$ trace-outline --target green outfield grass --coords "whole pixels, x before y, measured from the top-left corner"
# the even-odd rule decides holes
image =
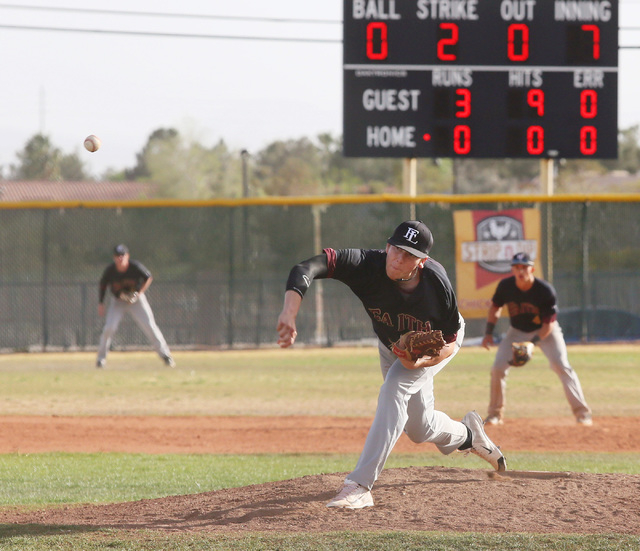
[[[620,535],[598,536],[515,534],[490,534],[411,532],[346,532],[322,534],[284,534],[262,533],[231,536],[210,536],[199,534],[167,534],[145,531],[129,531],[100,530],[77,533],[73,531],[73,527],[53,527],[31,528],[34,532],[28,533],[21,527],[0,527],[0,549],[8,551],[31,551],[70,550],[95,551],[99,550],[140,551],[160,550],[167,551],[343,551],[467,551],[636,551],[640,544],[640,538]]]
[[[0,355],[0,414],[89,415],[312,415],[371,416],[375,409],[381,378],[376,350],[369,348],[347,349],[337,348],[304,350],[299,348],[287,350],[271,349],[257,351],[191,352],[176,353],[177,369],[169,369],[151,352],[111,353],[106,370],[97,370],[93,353]],[[585,394],[596,415],[640,416],[640,402],[637,398],[640,387],[640,371],[637,367],[640,345],[569,347],[570,360],[580,377]],[[481,348],[462,348],[457,357],[435,378],[437,407],[454,417],[461,417],[470,409],[486,412],[489,390],[489,372],[494,354]],[[544,417],[569,415],[568,406],[558,379],[547,366],[544,356],[538,352],[526,367],[512,370],[508,380],[508,416],[513,417]],[[348,393],[349,399],[345,401],[345,388],[359,390]]]
[[[153,353],[111,353],[107,369],[96,370],[93,353],[0,355],[0,415],[317,415],[372,416],[381,379],[375,349],[311,349],[176,353],[178,369],[167,369]],[[0,454],[0,506],[37,507],[89,502],[115,502],[194,493],[315,474],[351,471],[357,456],[336,454],[219,456],[207,455],[78,454]],[[346,533],[313,535],[251,534],[231,536],[103,530],[72,531],[58,526],[0,526],[0,550],[97,549],[165,550],[184,549],[303,550],[308,549],[469,550],[630,550],[640,548],[640,539],[626,536],[578,536],[403,533]],[[570,360],[580,375],[584,391],[596,415],[640,416],[638,355],[640,346],[581,346],[569,348]],[[492,353],[479,348],[465,348],[436,379],[437,407],[458,418],[470,409],[485,411]],[[568,416],[569,412],[560,384],[539,353],[525,369],[513,370],[509,380],[509,415],[513,417]],[[640,473],[637,454],[589,453],[510,453],[521,469],[561,471]],[[477,459],[459,454],[444,458],[438,453],[392,454],[386,468],[416,465],[441,465],[478,469]],[[359,389],[344,400],[345,388]]]
[[[177,495],[186,495],[271,481],[292,479],[308,475],[351,471],[358,458],[356,454],[266,454],[244,455],[170,454],[155,455],[112,453],[41,453],[37,454],[0,454],[0,506],[42,506],[52,504],[101,503],[131,501]],[[636,453],[535,453],[510,453],[508,459],[518,466],[518,470],[557,471],[640,474],[640,465]],[[435,451],[416,454],[392,453],[385,468],[395,468],[415,466],[441,466],[470,469],[485,469],[474,455],[455,454],[445,457]]]
[[[131,532],[108,530],[68,534],[72,531],[67,527],[46,527],[26,536],[20,527],[0,528],[0,550],[31,551],[70,550],[95,551],[99,550],[142,551],[156,550],[169,551],[274,551],[361,551],[525,551],[636,551],[640,543],[637,537],[619,535],[601,536],[508,534],[502,535],[435,533],[425,532],[378,532],[374,533],[348,532],[321,534],[283,534],[263,533],[232,536],[210,536],[199,534],[177,534],[169,535],[146,531]]]

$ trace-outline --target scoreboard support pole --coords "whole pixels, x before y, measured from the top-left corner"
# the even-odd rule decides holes
[[[546,215],[546,263],[547,271],[546,278],[549,282],[553,283],[553,259],[552,214],[552,202],[546,203]],[[554,160],[549,158],[540,160],[540,165],[541,185],[543,194],[551,197],[554,193]]]
[[[540,167],[542,190],[546,196],[550,196],[554,195],[554,163],[553,159],[548,158],[544,158],[540,160]]]
[[[417,158],[405,158],[403,162],[403,194],[408,195],[411,197],[416,197],[417,191]],[[409,210],[409,217],[412,221],[416,219],[416,207],[415,203],[410,203]]]

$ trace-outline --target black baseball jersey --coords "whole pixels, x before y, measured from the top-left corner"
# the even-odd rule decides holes
[[[517,287],[515,275],[500,281],[493,296],[492,301],[496,307],[501,307],[506,304],[510,318],[510,322],[513,327],[522,331],[529,332],[540,329],[543,323],[550,323],[557,318],[557,298],[555,290],[552,285],[541,279],[535,278],[532,287],[524,292]]]
[[[435,260],[428,258],[420,275],[420,282],[416,289],[408,295],[401,292],[397,284],[386,275],[386,252],[382,250],[342,249],[325,249],[327,259],[328,271],[326,277],[341,281],[347,285],[361,301],[372,321],[374,332],[381,341],[389,346],[398,340],[402,334],[412,330],[425,330],[427,321],[431,323],[431,329],[441,329],[447,342],[453,342],[460,327],[459,316],[455,294],[444,268]]]
[[[109,287],[113,295],[117,297],[124,291],[138,291],[151,276],[151,274],[147,268],[139,262],[134,260],[130,260],[126,272],[119,272],[116,267],[115,263],[111,263],[104,271],[101,278],[99,288],[99,302],[103,303],[107,287]]]

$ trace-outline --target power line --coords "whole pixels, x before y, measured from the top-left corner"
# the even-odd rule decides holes
[[[274,23],[335,24],[343,24],[342,20],[295,18],[260,17],[205,14],[135,11],[79,8],[40,6],[30,5],[0,4],[0,9],[17,9],[37,11],[71,12],[93,14],[123,15],[128,16],[157,17],[184,18],[241,21],[266,22]],[[640,27],[619,27],[619,30],[625,31],[630,30],[640,30]]]
[[[261,17],[176,13],[77,8],[38,6],[30,5],[0,4],[0,9],[15,9],[47,11],[70,12],[135,16],[210,19],[278,23],[342,24],[342,20],[311,19]],[[19,25],[4,25],[0,24],[0,28],[15,30],[82,33],[157,37],[180,38],[240,40],[316,43],[343,43],[340,39],[281,37],[249,36],[218,35],[140,31],[133,31],[98,29],[76,28],[46,27]],[[640,30],[640,27],[619,27],[620,31],[633,31]],[[640,46],[631,45],[627,46],[620,45],[618,49],[640,49]]]
[[[186,34],[177,33],[133,31],[91,29],[49,27],[41,27],[21,25],[4,25],[0,24],[0,28],[12,30],[44,31],[59,32],[89,33],[98,34],[110,34],[136,36],[165,37],[174,38],[215,39],[243,40],[289,42],[322,43],[342,43],[341,39],[304,38],[286,37],[237,36],[229,35]]]
[[[20,25],[6,25],[0,24],[0,29],[36,31],[55,32],[83,33],[113,35],[141,36],[171,38],[211,39],[242,40],[261,41],[315,43],[336,44],[342,43],[343,39],[306,38],[286,37],[247,36],[227,35],[192,34],[159,32],[135,31],[92,29],[75,28],[43,27]],[[618,49],[640,49],[640,45],[620,45]]]
[[[27,5],[0,4],[0,8],[18,9],[44,11],[71,12],[76,12],[94,14],[103,14],[135,16],[154,17],[188,18],[245,21],[281,23],[330,24],[342,24],[342,20],[310,19],[284,18],[264,17],[236,16],[232,16],[201,14],[132,11],[118,10],[96,9],[56,7]]]

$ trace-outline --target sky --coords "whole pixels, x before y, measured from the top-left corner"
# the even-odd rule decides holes
[[[230,2],[191,0],[172,2],[157,0],[18,0],[5,4],[0,0],[0,45],[3,84],[0,88],[0,163],[6,176],[8,166],[17,162],[16,155],[36,133],[44,133],[64,154],[77,153],[90,173],[98,177],[109,169],[118,170],[133,167],[150,134],[158,128],[176,128],[184,136],[211,147],[222,139],[232,150],[257,152],[273,141],[313,137],[325,132],[342,135],[342,0],[234,0]],[[618,128],[640,124],[640,49],[627,49],[623,46],[640,46],[640,0],[620,0],[620,32]],[[283,37],[319,39],[327,42],[299,42],[150,36],[9,28],[13,26],[154,33],[254,37]],[[88,134],[97,134],[103,142],[97,153],[86,152],[81,145]],[[177,14],[173,17],[72,11],[68,9]],[[237,20],[233,17],[267,19],[263,21]],[[298,20],[292,23],[273,19]],[[205,16],[226,16],[221,19]]]

